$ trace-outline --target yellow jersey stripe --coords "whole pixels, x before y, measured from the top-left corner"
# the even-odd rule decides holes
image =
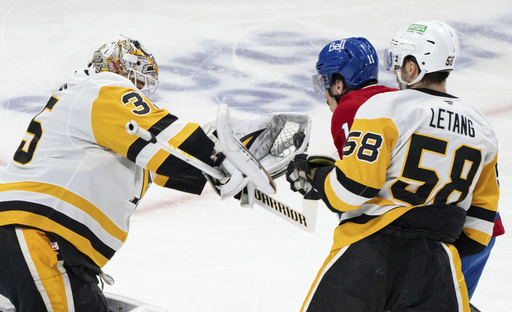
[[[34,182],[19,182],[15,183],[0,184],[0,192],[9,191],[21,191],[34,192],[48,195],[59,199],[70,204],[84,212],[99,223],[102,228],[110,235],[123,242],[127,239],[128,232],[122,230],[107,216],[97,207],[82,197],[62,187],[55,185],[46,183]]]
[[[153,182],[158,185],[163,187],[164,186],[165,186],[167,182],[169,179],[170,178],[162,175],[158,175],[154,178]]]
[[[461,262],[459,254],[457,248],[450,244],[444,243],[443,242],[443,246],[447,252],[450,258],[451,265],[454,282],[454,287],[456,291],[456,296],[459,303],[459,308],[462,308],[461,312],[470,312],[469,299],[467,288],[461,267]]]
[[[25,239],[30,256],[34,260],[33,263],[50,302],[52,308],[56,310],[68,310],[68,300],[67,295],[71,295],[71,304],[72,302],[72,294],[67,293],[63,276],[57,267],[59,266],[56,252],[50,247],[50,241],[43,231],[28,229],[22,229],[23,235]]]
[[[382,215],[377,216],[369,221],[364,223],[357,223],[351,222],[349,218],[347,222],[342,224],[335,229],[334,238],[334,242],[332,250],[336,250],[354,243],[380,230],[398,218],[405,213],[413,208],[413,205],[408,207],[399,207],[391,210]]]
[[[491,239],[491,235],[489,235],[481,231],[474,229],[465,227],[463,230],[466,235],[473,240],[485,246],[489,243]]]
[[[147,165],[147,168],[153,172],[157,172],[157,170],[162,164],[170,155],[170,153],[164,150],[159,150],[150,160]]]
[[[55,233],[67,240],[82,252],[92,259],[98,266],[103,267],[108,261],[108,259],[100,253],[93,247],[88,239],[78,234],[58,223],[43,216],[28,212],[18,211],[7,211],[3,212],[0,212],[0,226],[12,224],[16,222],[23,225],[38,228],[43,231]]]
[[[186,126],[169,141],[170,145],[177,147],[178,147],[190,137],[199,127],[199,125],[194,123],[187,123]]]

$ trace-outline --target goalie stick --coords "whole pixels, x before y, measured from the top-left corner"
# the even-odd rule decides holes
[[[318,200],[314,200],[302,199],[302,210],[297,210],[284,203],[283,202],[272,197],[255,188],[254,191],[254,203],[264,208],[268,211],[280,217],[284,220],[305,231],[311,233],[315,231],[318,205]]]
[[[227,160],[224,165],[229,171],[228,166],[234,170],[234,173],[243,174],[245,179],[253,183],[259,188],[267,192],[276,193],[276,187],[275,183],[263,166],[259,162],[234,136],[232,131],[228,107],[224,104],[219,107],[217,118],[217,127],[219,134],[219,144],[216,144],[216,148],[226,156]],[[224,183],[228,181],[225,185],[229,184],[231,177],[227,176],[221,171],[205,163],[199,159],[160,139],[148,131],[139,127],[137,123],[133,120],[126,123],[126,130],[129,134],[138,136],[144,140],[154,144],[158,144],[161,148],[180,159],[197,168],[208,175]]]
[[[135,135],[139,137],[148,142],[161,145],[164,149],[181,160],[186,162],[193,166],[217,179],[222,180],[227,179],[226,175],[222,172],[212,167],[200,160],[192,156],[173,146],[164,143],[159,141],[155,136],[148,131],[144,129],[140,128],[136,122],[132,120],[127,123],[126,128],[127,132],[131,135]]]
[[[243,120],[232,118],[231,127],[236,138],[238,138],[259,161],[271,175],[273,179],[280,177],[285,171],[289,163],[296,154],[304,153],[307,149],[310,140],[311,120],[309,116],[299,113],[280,112],[263,115],[254,120]],[[253,208],[255,204],[276,215],[293,225],[308,232],[314,232],[316,223],[318,201],[303,199],[302,204],[302,210],[294,209],[292,205],[285,203],[276,197],[271,196],[256,187],[251,182],[240,192],[240,206]],[[215,121],[202,126],[213,141],[218,141],[218,136]]]

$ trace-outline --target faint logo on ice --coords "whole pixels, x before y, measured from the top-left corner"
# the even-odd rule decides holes
[[[250,29],[232,41],[212,40],[206,39],[199,43],[201,49],[184,49],[191,52],[176,52],[171,54],[168,59],[158,59],[160,70],[160,86],[153,99],[157,105],[176,109],[176,105],[189,105],[191,97],[198,106],[189,109],[200,109],[223,102],[236,109],[259,114],[278,111],[292,111],[301,112],[308,111],[316,105],[324,104],[324,99],[313,94],[310,77],[315,73],[315,65],[319,51],[330,41],[344,38],[321,38],[307,30],[291,25],[285,31],[281,24],[280,32],[264,27]],[[500,57],[504,48],[495,48],[512,42],[512,34],[508,31],[512,25],[510,16],[504,16],[490,24],[478,24],[453,21],[446,21],[458,31],[461,47],[461,53],[456,62],[457,69],[472,67],[482,61]],[[4,101],[0,100],[0,108],[33,114],[38,112],[45,104],[49,95],[39,96],[14,96]],[[396,87],[395,75],[380,70],[380,84]],[[333,45],[334,50],[342,47]],[[382,49],[388,48],[375,46]]]
[[[318,54],[326,39],[311,38],[302,33],[285,31],[278,32],[272,31],[248,32],[234,43],[207,41],[201,43],[202,49],[190,55],[175,58],[160,66],[161,72],[165,71],[171,75],[171,79],[161,81],[159,92],[194,92],[199,93],[213,100],[213,103],[225,103],[232,107],[245,111],[256,113],[265,113],[279,111],[305,111],[322,101],[312,91],[310,77],[313,73]]]

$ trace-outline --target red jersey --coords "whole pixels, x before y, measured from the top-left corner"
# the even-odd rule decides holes
[[[357,111],[361,105],[374,95],[381,93],[393,91],[397,91],[397,89],[387,87],[379,85],[372,85],[361,89],[344,94],[339,102],[337,107],[334,112],[331,122],[331,131],[334,143],[337,149],[340,159],[343,157],[343,147]]]

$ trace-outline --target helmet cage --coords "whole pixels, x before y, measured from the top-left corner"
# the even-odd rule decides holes
[[[311,77],[312,79],[312,83],[314,91],[317,94],[321,94],[323,93],[330,88],[331,83],[330,83],[332,75],[328,76],[329,75],[320,74],[316,74]]]

